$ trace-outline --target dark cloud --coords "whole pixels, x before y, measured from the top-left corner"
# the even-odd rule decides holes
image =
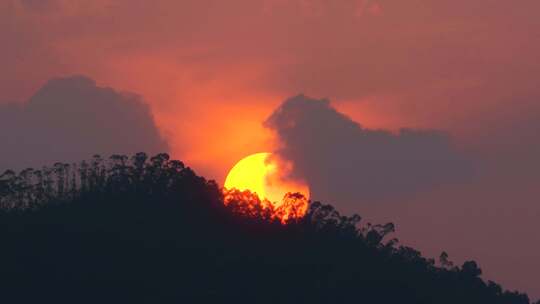
[[[316,100],[300,95],[285,101],[266,121],[264,125],[276,132],[282,145],[278,151],[281,158],[292,162],[294,167],[290,177],[304,179],[311,185],[313,199],[333,202],[338,206],[348,211],[357,211],[362,204],[411,195],[419,191],[429,189],[445,183],[457,182],[471,171],[466,161],[453,147],[449,137],[444,133],[436,131],[402,129],[397,133],[381,130],[366,129],[332,107],[328,100]]]
[[[167,144],[160,136],[148,107],[137,95],[118,92],[110,88],[97,87],[93,80],[80,76],[49,80],[25,105],[0,105],[0,143],[2,143],[2,157],[0,161],[0,170],[11,168],[19,169],[30,166],[49,165],[58,161],[69,162],[88,158],[95,154],[131,153],[145,151],[149,153],[166,152],[168,148]]]

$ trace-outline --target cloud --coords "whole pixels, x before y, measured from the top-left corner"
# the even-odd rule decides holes
[[[118,92],[110,88],[97,87],[95,81],[82,76],[50,79],[24,106],[12,105],[0,105],[0,141],[2,148],[2,157],[0,161],[0,170],[11,168],[20,169],[31,166],[50,165],[56,161],[68,162],[86,159],[95,154],[109,155],[119,153],[123,154],[144,151],[150,153],[166,152],[168,148],[167,144],[160,136],[148,107],[137,95]]]
[[[467,161],[453,146],[449,136],[439,131],[403,129],[396,133],[383,130],[368,130],[333,108],[328,100],[317,100],[301,95],[285,101],[265,122],[265,126],[276,132],[280,142],[280,148],[276,151],[281,159],[292,162],[293,168],[289,177],[295,179],[304,179],[310,184],[313,199],[332,202],[346,211],[358,211],[359,206],[389,199],[401,198],[443,184],[457,182],[472,172]]]

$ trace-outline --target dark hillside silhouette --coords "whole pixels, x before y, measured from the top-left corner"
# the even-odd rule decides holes
[[[530,304],[526,294],[505,291],[496,283],[482,281],[480,267],[473,261],[466,262],[460,267],[454,266],[445,252],[441,254],[439,261],[422,257],[420,253],[412,248],[401,246],[389,236],[395,230],[392,224],[379,225],[361,224],[359,215],[342,216],[331,205],[312,202],[305,217],[291,217],[284,223],[251,205],[257,198],[248,193],[238,193],[225,205],[222,191],[216,183],[198,176],[181,162],[172,160],[165,153],[149,158],[142,152],[130,158],[116,154],[106,161],[98,156],[90,161],[72,165],[57,163],[52,167],[39,170],[28,169],[17,174],[9,170],[0,176],[0,298],[2,303],[446,303]],[[293,194],[291,198],[301,199]]]

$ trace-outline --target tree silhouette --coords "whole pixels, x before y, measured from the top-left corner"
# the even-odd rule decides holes
[[[77,164],[58,163],[51,167],[24,170],[19,173],[7,171],[0,176],[0,298],[6,303],[217,303],[451,303],[530,304],[527,294],[505,291],[499,284],[480,278],[482,271],[474,261],[467,261],[460,267],[454,266],[444,251],[439,258],[439,267],[434,260],[423,257],[419,251],[399,244],[391,235],[395,229],[393,224],[362,224],[360,215],[343,216],[330,205],[314,202],[309,203],[299,194],[288,194],[280,206],[261,200],[255,194],[234,190],[224,191],[215,183],[197,175],[180,161],[172,160],[165,153],[152,157],[140,152],[132,156],[114,155],[107,159],[97,156]]]

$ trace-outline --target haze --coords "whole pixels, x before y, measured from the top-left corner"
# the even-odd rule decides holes
[[[293,144],[279,133],[279,125],[265,123],[277,107],[291,97],[300,95],[309,100],[330,99],[328,105],[317,114],[334,116],[339,127],[343,119],[353,121],[343,144],[362,151],[365,146],[386,151],[388,146],[371,146],[368,140],[358,147],[354,137],[359,134],[372,135],[378,129],[410,151],[427,151],[438,160],[452,161],[435,172],[417,171],[410,163],[415,157],[387,154],[408,169],[395,179],[419,176],[418,182],[404,190],[391,183],[376,185],[385,189],[354,196],[365,184],[343,190],[338,198],[330,190],[320,192],[320,196],[347,212],[357,212],[371,221],[395,221],[401,242],[413,245],[433,257],[445,249],[454,260],[476,259],[488,277],[539,298],[540,245],[537,234],[540,211],[540,162],[538,158],[540,150],[540,38],[540,2],[532,0],[512,1],[478,0],[471,1],[309,0],[238,0],[232,1],[182,0],[137,1],[129,0],[1,0],[0,5],[0,116],[4,123],[0,136],[12,145],[2,152],[2,168],[35,165],[36,158],[28,147],[39,138],[33,130],[40,128],[34,117],[62,117],[72,115],[79,106],[65,107],[87,101],[84,97],[106,91],[110,102],[127,107],[125,119],[112,120],[110,128],[121,130],[119,134],[142,134],[144,145],[117,146],[104,142],[99,151],[75,151],[71,156],[130,151],[148,147],[150,151],[165,150],[194,167],[197,172],[222,182],[229,168],[246,155],[264,151],[282,151]],[[51,104],[38,93],[49,87],[53,78],[72,94],[69,100]],[[345,133],[341,131],[312,138],[312,147],[318,147]],[[403,127],[417,130],[413,141],[403,140],[398,130]],[[337,161],[340,155],[321,154],[312,159],[327,164]],[[382,180],[397,168],[386,166],[373,169]],[[23,119],[11,120],[14,106],[27,123],[24,128],[16,126]],[[79,144],[59,140],[57,150],[64,151]],[[43,162],[63,157],[43,150]],[[316,181],[321,172],[297,171]],[[364,181],[374,174],[354,167]],[[91,108],[100,117],[108,117],[102,107]],[[45,106],[36,115],[32,100]],[[92,124],[78,126],[91,136]],[[142,97],[127,98],[124,92],[134,92]],[[425,182],[425,176],[436,176],[436,182]],[[331,177],[350,182],[349,175]],[[80,122],[67,120],[73,127]],[[82,95],[80,83],[86,84]],[[48,133],[54,139],[57,131]]]

